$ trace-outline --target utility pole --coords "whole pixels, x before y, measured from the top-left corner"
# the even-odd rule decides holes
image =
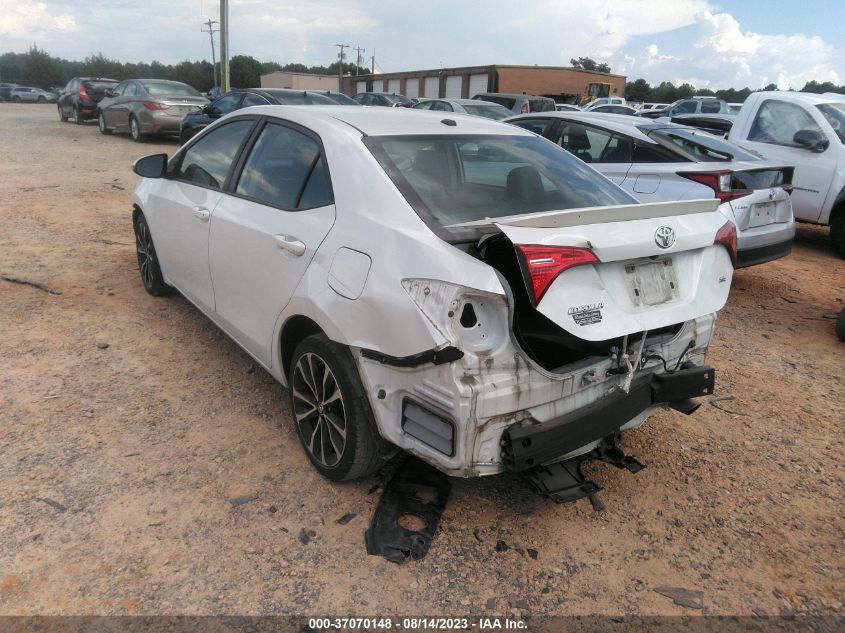
[[[375,49],[373,49],[373,54],[371,57],[371,75],[374,75],[376,71],[375,70]]]
[[[220,24],[216,21],[210,19],[206,22],[202,24],[208,28],[208,31],[202,30],[202,32],[208,32],[210,37],[212,56],[213,86],[221,86],[218,82],[217,68],[217,64],[214,41],[214,33],[219,31],[219,29],[214,29],[214,25]]]
[[[359,46],[355,48],[357,53],[356,60],[356,76],[358,76],[360,66],[363,60],[361,53],[367,50]]]
[[[230,77],[228,52],[228,0],[220,0],[220,41],[221,65],[220,69],[221,79],[221,95],[230,91]]]
[[[352,46],[344,44],[337,44],[334,45],[340,49],[339,57],[338,74],[338,88],[339,92],[343,92],[343,64],[344,54],[343,49],[348,47],[349,49]]]

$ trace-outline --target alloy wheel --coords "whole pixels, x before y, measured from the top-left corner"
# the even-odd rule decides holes
[[[346,446],[347,434],[346,413],[341,392],[336,377],[324,360],[316,354],[308,352],[299,357],[294,369],[291,387],[294,407],[294,414],[303,443],[314,459],[324,466],[330,468],[338,464],[343,456]]]
[[[141,274],[145,287],[148,289],[153,287],[155,281],[154,276],[153,265],[155,258],[152,242],[147,225],[143,220],[136,223],[136,246],[138,262]]]
[[[140,136],[140,131],[138,123],[136,118],[132,117],[130,120],[130,134],[133,140],[139,140]]]

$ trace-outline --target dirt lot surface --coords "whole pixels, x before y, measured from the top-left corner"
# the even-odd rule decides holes
[[[626,450],[650,465],[636,476],[604,465],[590,466],[606,509],[596,513],[586,500],[562,506],[534,496],[520,479],[510,476],[454,481],[453,494],[428,558],[401,566],[365,554],[363,534],[380,494],[371,490],[384,476],[344,485],[329,484],[310,467],[297,441],[285,391],[182,297],[156,299],[145,294],[137,271],[130,217],[131,159],[177,148],[168,141],[137,145],[126,137],[100,135],[94,122],[84,126],[58,122],[53,106],[0,104],[0,274],[42,283],[60,295],[0,279],[0,614],[619,614],[716,614],[845,613],[845,347],[834,335],[834,318],[845,302],[845,262],[834,256],[824,229],[802,227],[791,258],[737,273],[729,303],[721,313],[709,360],[718,370],[717,395],[690,417],[663,411],[627,437]],[[692,606],[683,607],[654,590],[660,586],[692,590]],[[336,521],[348,512],[357,515],[343,526]]]

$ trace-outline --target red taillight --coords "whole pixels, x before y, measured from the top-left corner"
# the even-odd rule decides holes
[[[737,259],[737,236],[736,227],[731,221],[727,221],[717,232],[714,243],[723,245],[728,249],[732,262],[735,268]]]
[[[564,271],[575,266],[600,262],[595,254],[587,248],[532,245],[519,245],[517,246],[523,257],[524,269],[530,279],[532,288],[534,306],[538,304],[553,281]]]
[[[143,102],[143,106],[147,109],[151,111],[162,110],[169,108],[169,106],[167,105],[156,102]]]
[[[86,100],[91,100],[90,96],[88,94],[84,85],[85,84],[80,84],[79,90],[78,93],[80,98]]]
[[[678,175],[709,187],[714,191],[716,197],[722,202],[736,199],[751,194],[752,191],[745,189],[732,190],[732,177],[733,175],[731,171],[719,171],[717,172],[679,172]]]

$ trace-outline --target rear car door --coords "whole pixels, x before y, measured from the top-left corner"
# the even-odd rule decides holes
[[[277,318],[289,301],[313,257],[335,220],[335,207],[327,165],[319,137],[306,129],[274,119],[266,123],[242,161],[228,195],[223,196],[211,219],[209,258],[218,320],[255,358],[268,367],[272,365],[272,338]]]
[[[104,98],[100,105],[100,109],[108,127],[113,127],[118,124],[117,107],[120,99],[126,87],[128,82],[122,82],[113,89],[111,95]]]
[[[630,138],[621,134],[575,121],[561,120],[558,126],[546,134],[548,138],[590,165],[617,184],[622,185],[631,166],[632,142]]]
[[[210,219],[222,195],[222,191],[230,176],[234,162],[254,127],[257,119],[250,117],[225,123],[209,132],[186,150],[171,168],[167,179],[152,201],[156,208],[155,221],[151,226],[162,268],[169,282],[174,285],[193,302],[207,311],[213,311],[214,301],[208,258]]]

